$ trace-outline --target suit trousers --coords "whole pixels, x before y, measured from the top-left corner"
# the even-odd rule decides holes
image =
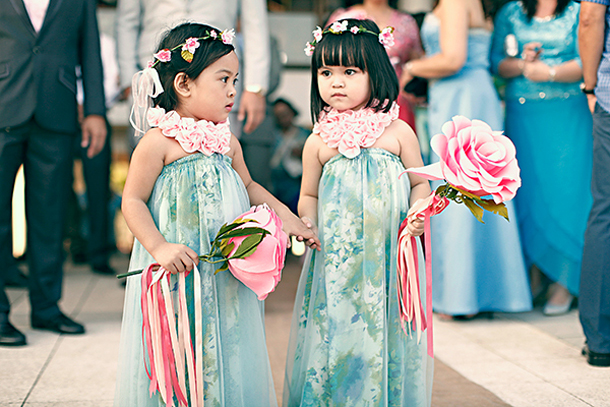
[[[589,217],[585,237],[581,272],[579,304],[580,319],[589,349],[594,352],[603,353],[610,353],[610,113],[604,110],[600,105],[596,104],[593,116],[593,163],[591,189],[593,198],[593,204]]]
[[[11,214],[12,198],[15,177],[20,165],[24,164],[25,190],[25,201],[27,225],[27,254],[29,274],[29,295],[31,307],[31,315],[44,319],[53,318],[60,313],[58,303],[61,297],[63,272],[63,229],[66,205],[71,180],[74,134],[65,134],[43,129],[32,119],[24,125],[10,128],[0,128],[0,264],[7,264],[12,256]],[[10,305],[4,289],[4,268],[0,266],[0,313],[8,314]]]

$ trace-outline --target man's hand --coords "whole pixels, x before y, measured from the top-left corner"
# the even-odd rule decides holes
[[[105,143],[107,133],[106,122],[103,116],[95,115],[86,116],[81,124],[82,132],[81,148],[87,148],[87,157],[91,158],[98,154],[102,149]]]
[[[251,92],[244,91],[241,96],[240,104],[238,114],[238,120],[242,121],[246,118],[246,122],[243,129],[244,133],[249,133],[253,131],[258,127],[265,117],[266,105],[266,101],[263,95]]]

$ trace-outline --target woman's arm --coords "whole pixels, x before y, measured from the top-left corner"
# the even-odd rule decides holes
[[[432,79],[450,76],[460,71],[465,63],[467,56],[467,47],[469,23],[469,14],[467,5],[464,0],[441,0],[438,5],[440,24],[440,52],[432,56],[408,62],[405,66],[405,70],[409,75]]]
[[[295,235],[299,241],[303,241],[309,246],[313,248],[319,247],[320,242],[314,232],[282,203],[263,187],[252,179],[245,163],[240,143],[235,136],[232,136],[231,143],[231,148],[233,152],[232,165],[241,178],[246,188],[251,204],[256,205],[265,203],[275,211],[282,221],[284,230],[290,235]]]
[[[173,273],[192,269],[193,263],[197,264],[199,260],[196,252],[184,245],[168,243],[157,228],[147,205],[150,196],[155,183],[164,166],[165,153],[169,143],[176,143],[162,135],[158,129],[153,129],[146,134],[139,143],[132,156],[126,181],[122,196],[122,212],[129,228],[133,234],[143,246],[155,259],[162,266]]]

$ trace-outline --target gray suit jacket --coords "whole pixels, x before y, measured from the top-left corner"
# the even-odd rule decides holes
[[[145,67],[147,62],[153,59],[153,54],[165,31],[181,23],[188,21],[204,23],[222,30],[235,27],[238,14],[240,15],[241,29],[244,39],[244,48],[243,55],[239,55],[243,71],[240,75],[240,83],[246,85],[259,85],[268,90],[270,57],[269,44],[269,32],[265,0],[119,0],[117,11],[117,35],[119,63],[121,82],[123,88],[131,86],[131,79],[136,72]]]
[[[96,0],[50,0],[43,24],[38,34],[34,29],[22,0],[0,0],[0,128],[19,126],[34,117],[39,125],[49,130],[67,133],[76,132],[78,127],[76,93],[76,66],[81,67],[85,97],[84,102],[84,116],[92,114],[105,115],[102,67],[96,15]]]

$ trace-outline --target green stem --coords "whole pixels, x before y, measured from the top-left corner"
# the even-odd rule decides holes
[[[220,257],[222,256],[215,254],[217,253],[213,253],[209,255],[203,255],[199,256],[199,259],[206,262],[210,264],[215,264],[220,263],[226,261],[226,259],[222,258],[216,261],[213,261],[209,259],[216,257]],[[115,277],[118,278],[118,279],[140,274],[145,270],[143,269],[139,269],[141,270],[136,270],[125,273],[119,274]]]

